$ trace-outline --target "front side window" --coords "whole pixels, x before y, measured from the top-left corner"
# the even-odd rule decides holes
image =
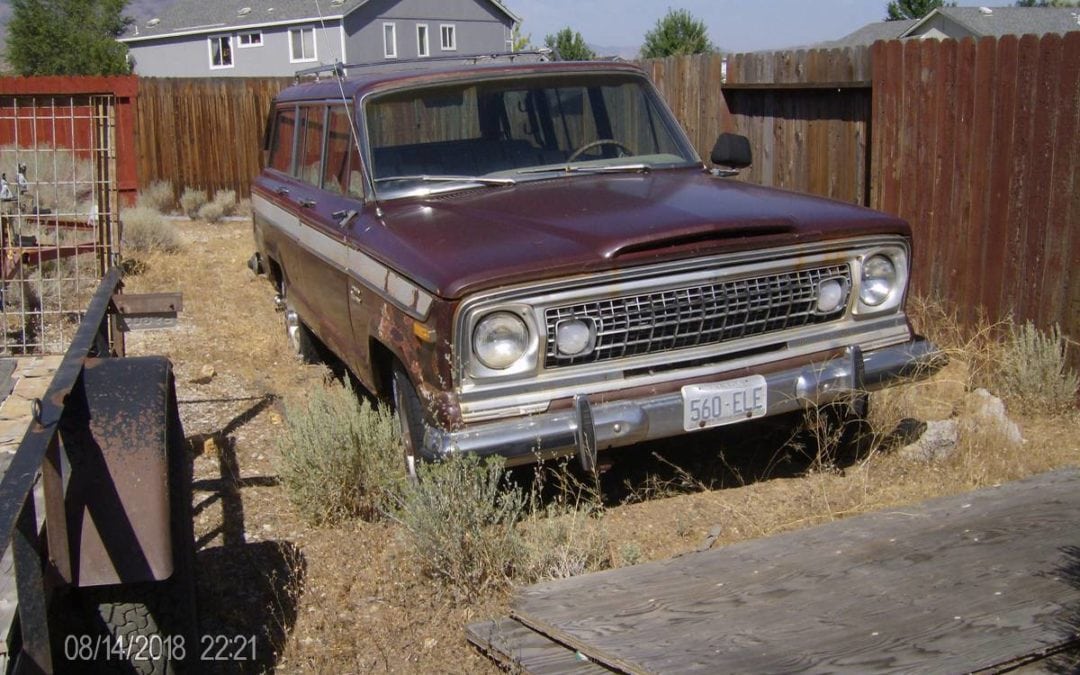
[[[211,69],[220,69],[233,67],[232,45],[231,36],[216,36],[209,38],[210,66]]]
[[[290,62],[304,62],[316,60],[315,28],[300,28],[290,30]]]
[[[291,173],[296,123],[296,113],[295,108],[288,108],[277,111],[273,124],[273,129],[270,140],[269,151],[269,168],[285,173]]]
[[[357,155],[355,138],[347,106],[337,105],[330,108],[323,185],[324,189],[339,194],[346,194],[359,198],[363,196],[362,180]]]
[[[298,140],[296,176],[300,181],[319,187],[322,175],[323,134],[326,121],[326,107],[321,105],[301,107],[300,112],[300,136]]]
[[[428,26],[425,24],[419,24],[417,27],[417,52],[419,57],[425,57],[429,56],[429,49]]]
[[[456,42],[456,30],[455,25],[449,24],[444,24],[440,26],[441,40],[441,49],[445,51],[452,51],[457,49]]]
[[[392,23],[383,23],[384,41],[384,56],[387,58],[397,58],[396,43],[396,26]]]
[[[242,48],[262,46],[262,32],[254,32],[238,33],[238,47]]]

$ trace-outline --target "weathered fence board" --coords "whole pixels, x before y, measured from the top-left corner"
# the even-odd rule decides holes
[[[261,170],[261,144],[266,117],[273,95],[293,81],[289,78],[255,79],[221,78],[212,79],[140,78],[137,145],[140,164],[140,182],[144,187],[157,180],[171,181],[178,196],[185,187],[201,188],[212,192],[222,189],[234,189],[241,198],[249,193],[251,180]]]
[[[1077,231],[1080,148],[1077,125],[1080,112],[1080,32],[1059,35],[987,38],[978,42],[922,41],[879,43],[873,47],[873,132],[871,206],[905,217],[916,232],[914,291],[942,299],[968,322],[981,312],[992,318],[1011,316],[1020,321],[1031,320],[1044,327],[1057,323],[1071,336],[1080,336],[1080,235]]]

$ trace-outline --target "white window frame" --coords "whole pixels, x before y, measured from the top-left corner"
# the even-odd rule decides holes
[[[209,66],[210,70],[221,70],[234,68],[235,62],[232,35],[217,35],[209,37],[207,42],[208,46],[208,50]],[[229,64],[215,65],[214,60],[214,45],[215,41],[224,41],[228,44],[229,58]]]
[[[440,39],[441,49],[444,51],[457,51],[456,38],[456,24],[440,24]],[[446,39],[448,34],[450,38],[449,45]]]
[[[317,37],[315,26],[303,26],[295,28],[290,28],[288,32],[289,40],[290,63],[298,63],[313,62],[318,60]],[[303,57],[297,58],[293,48],[294,42],[293,35],[298,32],[301,34],[301,46],[303,49],[303,32],[310,31],[312,35],[312,48],[313,54],[309,57]]]
[[[237,34],[236,47],[241,49],[262,47],[264,43],[262,31],[245,31]],[[253,42],[244,43],[244,37],[250,38],[257,37],[257,41]]]
[[[417,43],[417,54],[418,58],[425,58],[430,56],[430,31],[427,23],[419,23],[416,25]],[[423,39],[420,38],[423,34]]]
[[[396,24],[392,22],[383,22],[384,54],[384,58],[397,58],[396,39]],[[388,33],[386,29],[389,29],[389,40],[387,40]]]

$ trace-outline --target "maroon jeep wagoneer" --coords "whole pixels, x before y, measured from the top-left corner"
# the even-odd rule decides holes
[[[316,338],[343,361],[371,392],[392,397],[402,422],[408,464],[461,452],[502,455],[512,464],[577,453],[587,467],[595,465],[597,451],[785,412],[874,388],[932,368],[939,352],[912,333],[904,308],[911,256],[910,226],[895,217],[834,201],[751,185],[724,177],[750,161],[746,138],[722,134],[711,159],[728,170],[708,170],[640,68],[605,62],[493,62],[355,75],[302,84],[283,90],[274,103],[267,131],[267,166],[253,187],[255,266],[275,284],[291,344],[303,357],[312,356]]]

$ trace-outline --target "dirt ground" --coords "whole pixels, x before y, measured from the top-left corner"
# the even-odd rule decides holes
[[[281,315],[274,311],[271,285],[247,271],[245,262],[253,249],[249,222],[213,224],[177,222],[186,245],[182,254],[144,257],[145,271],[127,280],[128,292],[181,290],[185,298],[178,328],[128,335],[129,354],[167,354],[175,365],[182,423],[195,451],[195,502],[200,619],[204,647],[220,636],[255,642],[254,660],[249,650],[219,664],[218,672],[498,672],[499,668],[464,641],[464,624],[506,613],[510,596],[496,596],[466,605],[416,571],[394,525],[353,522],[338,527],[308,528],[290,505],[275,475],[275,438],[282,430],[285,399],[301,396],[330,374],[326,366],[302,364],[287,351]],[[606,507],[603,516],[616,565],[632,564],[807,526],[859,513],[1012,480],[1080,461],[1080,414],[1051,418],[1017,418],[1026,441],[1010,448],[991,441],[969,444],[945,461],[929,463],[907,460],[894,453],[880,453],[845,467],[815,465],[800,448],[806,442],[774,424],[746,424],[676,442],[656,443],[617,452],[600,485]],[[960,367],[951,366],[929,383],[918,383],[872,402],[886,417],[950,409],[963,387]]]

